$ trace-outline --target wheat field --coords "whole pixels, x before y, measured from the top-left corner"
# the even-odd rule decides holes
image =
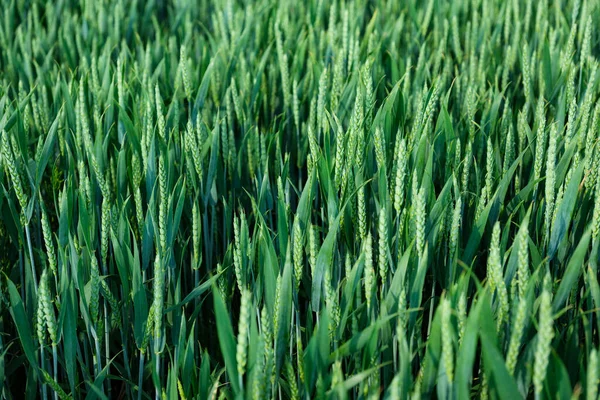
[[[198,2],[187,0],[0,0],[0,399],[390,399],[598,399],[600,191],[600,91],[598,87],[600,4],[595,0],[306,0],[214,0]]]

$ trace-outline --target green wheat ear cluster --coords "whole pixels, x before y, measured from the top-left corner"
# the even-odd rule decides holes
[[[530,271],[529,268],[528,229],[527,222],[521,225],[517,234],[518,257],[517,272],[517,278],[519,299],[524,299],[526,294],[527,286],[529,282]]]
[[[40,296],[41,302],[41,306],[43,310],[44,320],[52,344],[55,345],[58,341],[57,321],[50,291],[48,271],[45,269],[40,279],[40,283],[38,295]]]
[[[294,270],[295,286],[297,291],[302,280],[303,270],[303,259],[304,243],[303,232],[299,221],[294,222],[293,235],[293,258]]]
[[[57,274],[57,261],[56,254],[53,242],[52,233],[49,222],[47,213],[44,206],[42,201],[41,208],[41,223],[44,241],[45,247],[47,252],[48,262],[49,267],[55,277]]]
[[[533,383],[536,396],[540,395],[543,389],[543,385],[546,378],[547,369],[549,361],[552,340],[554,336],[553,325],[553,320],[551,302],[551,296],[549,292],[544,289],[540,297],[539,310],[539,316],[537,342],[534,355],[534,364]]]
[[[240,315],[238,327],[237,345],[236,352],[237,367],[240,378],[244,375],[246,369],[248,346],[249,323],[251,303],[251,293],[248,289],[244,289],[242,292],[240,304]]]
[[[598,388],[599,380],[598,373],[599,375],[598,366],[598,351],[593,348],[589,355],[587,376],[586,397],[588,399],[596,399],[598,395]]]
[[[595,242],[596,241],[600,232],[600,162],[598,165],[598,172],[596,176],[596,181],[594,195],[594,206],[592,218],[592,236]]]
[[[244,285],[242,265],[242,255],[240,231],[240,225],[238,217],[234,216],[233,224],[234,232],[234,250],[233,259],[236,279],[239,291],[242,292]]]
[[[376,159],[377,166],[379,170],[383,169],[386,164],[386,159],[385,152],[386,154],[385,144],[385,140],[381,126],[375,129],[374,140],[374,144]]]
[[[379,243],[378,250],[378,268],[382,286],[385,287],[387,279],[388,271],[388,263],[387,259],[388,245],[387,218],[387,214],[385,208],[382,208],[379,213],[378,236]]]
[[[154,318],[153,324],[154,332],[154,352],[158,354],[161,350],[160,341],[161,343],[163,332],[163,318],[165,290],[165,276],[166,272],[163,262],[158,255],[157,256],[154,262],[154,277],[153,296]]]
[[[497,324],[499,329],[507,316],[509,306],[507,289],[504,279],[502,268],[502,262],[500,252],[500,237],[501,231],[499,223],[497,222],[493,229],[488,262],[488,277],[492,291],[496,291],[498,300],[497,317]]]
[[[10,177],[10,181],[13,187],[19,204],[21,208],[20,217],[21,225],[25,226],[28,223],[25,215],[28,202],[28,197],[24,190],[18,170],[14,154],[9,143],[8,133],[3,129],[0,133],[1,137],[0,138],[2,149],[1,153],[4,161],[4,165]]]
[[[372,294],[375,277],[375,271],[373,263],[373,250],[372,237],[370,231],[367,235],[366,239],[363,243],[364,264],[364,286],[365,296],[367,308],[371,309],[372,299]]]
[[[110,306],[111,312],[110,318],[111,320],[111,325],[114,329],[121,326],[121,313],[119,303],[117,299],[113,294],[110,289],[108,284],[104,278],[101,282],[101,289],[102,295],[106,300]]]
[[[35,323],[37,339],[40,346],[42,348],[44,347],[47,336],[47,332],[45,328],[45,320],[44,309],[41,296],[38,296],[38,299],[36,311],[36,318]]]
[[[462,215],[461,216],[462,208],[462,198],[458,197],[455,203],[454,208],[452,215],[451,227],[448,248],[449,259],[453,260],[459,244],[459,237]]]
[[[367,215],[365,195],[365,190],[364,185],[358,188],[357,198],[358,228],[359,236],[361,239],[365,239],[367,228]]]
[[[97,324],[99,316],[99,311],[100,279],[100,275],[97,258],[96,258],[95,254],[90,254],[90,278],[89,283],[90,287],[90,291],[89,308],[92,324],[95,325]]]
[[[555,165],[557,142],[557,129],[556,124],[553,124],[550,129],[550,134],[547,158],[546,171],[545,197],[546,203],[545,215],[546,237],[549,238],[550,234],[552,218],[555,204],[555,194],[556,176]]]
[[[452,311],[449,299],[443,299],[441,307],[442,346],[442,355],[445,371],[449,382],[452,383],[454,379],[454,352],[451,334],[452,330],[450,320]]]
[[[466,322],[467,314],[467,303],[466,296],[461,292],[458,303],[457,307],[458,321],[458,339],[459,347],[462,342],[463,337],[464,338]]]
[[[415,205],[415,221],[416,243],[416,250],[418,255],[421,256],[423,252],[425,245],[425,229],[426,207],[425,191],[422,186],[418,191],[416,198]]]
[[[42,369],[42,373],[44,381],[53,389],[58,397],[62,400],[72,399],[71,398],[62,388],[58,382],[54,379],[52,377],[47,371],[43,370]]]
[[[506,360],[506,366],[509,373],[513,375],[517,362],[519,349],[521,344],[521,337],[525,325],[527,314],[527,298],[521,298],[518,303],[515,314],[512,320],[512,328]]]
[[[398,149],[396,157],[396,172],[394,190],[394,208],[398,215],[401,211],[402,207],[404,204],[404,181],[407,174],[407,158],[408,160],[407,152],[406,141],[403,137],[399,142]]]

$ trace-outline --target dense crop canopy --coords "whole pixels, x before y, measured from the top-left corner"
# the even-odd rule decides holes
[[[264,399],[575,398],[598,399],[600,298],[598,272],[600,237],[600,109],[598,85],[600,6],[596,0],[406,0],[209,1],[65,0],[0,0],[0,398],[101,398]]]

